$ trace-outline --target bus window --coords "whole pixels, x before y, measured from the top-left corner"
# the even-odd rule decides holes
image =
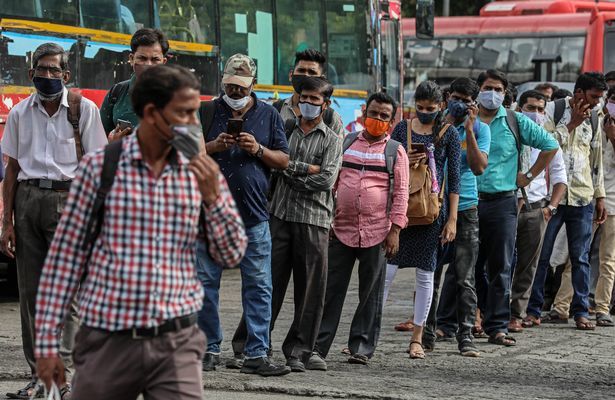
[[[540,39],[527,37],[525,38],[513,38],[511,44],[511,49],[509,54],[508,71],[508,77],[513,82],[522,82],[529,81],[533,79],[534,64],[532,62],[538,50],[539,40]]]
[[[80,23],[83,27],[115,32],[130,34],[145,26],[149,26],[149,5],[147,0],[89,0],[80,2]]]
[[[562,62],[558,64],[557,81],[561,81],[574,82],[580,73],[584,56],[585,38],[581,36],[577,37],[563,37],[559,52],[562,58]]]
[[[476,49],[473,58],[473,63],[474,75],[477,75],[484,70],[492,68],[505,72],[506,71],[509,58],[511,43],[510,39],[504,38],[478,38],[474,40]]]
[[[615,46],[612,44],[615,43],[615,30],[611,30],[606,32],[604,40],[604,72],[606,73],[611,71],[615,71]]]
[[[389,20],[381,20],[381,27],[382,65],[382,89],[395,99],[399,99],[400,94],[399,79],[400,70],[399,61],[399,50],[397,38],[399,34],[399,26],[397,21]]]
[[[328,0],[326,4],[326,22],[328,41],[328,62],[327,75],[329,79],[337,88],[346,89],[367,90],[371,86],[371,77],[368,71],[368,45],[366,8],[367,2],[358,0],[353,1],[347,0]]]
[[[75,49],[70,53],[78,55],[78,74],[75,75],[78,79],[77,85],[82,88],[100,88],[109,89],[116,82],[122,81],[130,78],[132,69],[128,62],[129,47],[124,45],[112,44],[91,41],[83,42],[80,41],[78,51]]]
[[[254,59],[257,66],[257,76],[259,84],[274,84],[273,56],[274,52],[273,39],[273,25],[271,0],[226,0],[220,2],[220,35],[221,62],[223,66],[229,57],[237,53],[247,54]]]
[[[0,8],[0,12],[5,15],[13,15],[21,17],[29,17],[48,20],[56,23],[76,26],[78,22],[76,2],[72,0],[2,0]]]
[[[324,19],[321,12],[321,0],[305,0],[301,1],[293,0],[276,0],[277,32],[277,36],[276,43],[278,47],[278,58],[277,62],[278,74],[278,84],[285,85],[289,85],[289,72],[294,68],[294,60],[296,52],[305,50],[311,48],[317,49],[322,51],[321,23]]]
[[[214,0],[158,0],[153,3],[157,6],[156,25],[168,35],[169,39],[187,42],[211,44],[216,43],[215,17],[215,11]]]

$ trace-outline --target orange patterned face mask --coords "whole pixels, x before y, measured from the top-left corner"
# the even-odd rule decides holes
[[[378,137],[388,132],[390,125],[390,121],[384,121],[366,116],[364,125],[367,131],[371,136]]]

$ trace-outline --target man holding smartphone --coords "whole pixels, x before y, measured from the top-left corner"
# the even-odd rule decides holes
[[[234,349],[236,356],[226,367],[238,369],[243,373],[259,374],[265,376],[283,375],[290,372],[289,368],[272,364],[267,357],[269,346],[269,328],[271,317],[272,284],[271,271],[271,238],[269,228],[269,213],[267,207],[267,195],[271,169],[286,170],[289,160],[287,142],[281,117],[273,107],[259,100],[253,92],[253,86],[256,81],[256,65],[249,56],[237,54],[229,58],[225,67],[222,82],[224,92],[211,104],[214,108],[211,120],[202,119],[207,151],[218,163],[228,182],[246,228],[248,247],[244,258],[240,264],[242,279],[242,299],[247,339]],[[198,241],[197,246],[197,271],[204,288],[204,304],[199,316],[199,325],[208,338],[207,349],[203,363],[203,371],[213,371],[220,362],[220,346],[223,339],[219,315],[219,291],[222,267],[214,262],[209,255],[204,241]]]

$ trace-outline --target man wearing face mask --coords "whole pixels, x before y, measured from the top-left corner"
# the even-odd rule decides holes
[[[478,97],[479,107],[479,120],[489,125],[491,132],[491,142],[488,165],[483,174],[478,177],[479,207],[479,234],[480,240],[479,255],[476,267],[478,305],[484,316],[483,328],[492,344],[507,346],[515,346],[516,340],[508,335],[508,324],[510,320],[510,296],[511,272],[517,225],[517,188],[524,188],[543,170],[556,153],[559,146],[556,140],[547,132],[524,115],[505,109],[502,105],[508,81],[503,73],[495,70],[487,70],[479,75],[477,82],[481,90]],[[521,170],[520,159],[520,150],[522,144],[541,150],[535,162],[528,170]]]
[[[75,96],[66,89],[65,84],[69,81],[68,57],[63,48],[53,43],[46,43],[37,48],[32,57],[33,68],[28,72],[37,91],[10,110],[2,140],[3,153],[9,158],[3,188],[4,216],[0,242],[3,252],[11,257],[16,257],[17,265],[23,345],[25,357],[30,367],[32,380],[25,388],[10,394],[11,398],[29,398],[37,378],[34,354],[34,330],[35,304],[42,268],[70,187],[77,170],[79,156],[97,149],[106,144],[107,140],[96,105],[86,98],[81,98],[78,138],[69,119],[69,103]],[[76,310],[72,310],[65,323],[61,354],[67,367],[71,366],[72,339],[77,327]]]
[[[157,29],[143,28],[133,34],[130,44],[131,50],[128,61],[132,65],[133,73],[130,79],[116,84],[109,90],[101,106],[100,113],[103,125],[111,141],[118,139],[131,133],[133,129],[138,123],[138,118],[132,107],[130,96],[136,80],[144,70],[154,65],[167,63],[166,55],[169,49],[169,44],[163,32]],[[130,124],[117,122],[120,120],[129,122]]]
[[[295,58],[295,65],[293,70],[289,72],[289,79],[293,87],[294,91],[292,96],[284,100],[279,100],[272,105],[279,111],[284,121],[296,118],[301,115],[301,111],[299,107],[299,89],[302,82],[306,77],[324,77],[326,60],[325,56],[320,51],[313,49],[308,49],[296,53]],[[323,112],[322,117],[324,123],[341,137],[343,137],[345,133],[340,115],[332,108],[328,107]]]
[[[391,257],[398,253],[400,230],[407,225],[406,211],[408,199],[409,162],[404,147],[389,137],[388,131],[397,109],[397,103],[385,93],[376,93],[369,96],[363,122],[366,130],[350,134],[344,140],[342,166],[334,189],[336,196],[335,213],[328,248],[329,269],[327,274],[325,303],[314,355],[307,364],[310,369],[326,369],[325,361],[337,331],[347,290],[356,260],[359,260],[359,303],[353,318],[348,340],[350,355],[348,362],[354,364],[366,364],[376,350],[381,324],[383,295],[386,269],[386,257]]]
[[[528,203],[518,192],[519,206],[516,246],[517,252],[517,259],[511,289],[511,317],[508,327],[509,332],[522,332],[524,327],[532,327],[533,323],[531,319],[523,321],[540,255],[544,236],[549,220],[557,213],[559,204],[566,192],[567,186],[566,170],[561,150],[558,151],[546,169],[533,179],[525,189]],[[543,126],[546,118],[545,109],[547,103],[545,95],[536,90],[529,90],[522,94],[519,101],[519,111],[537,124]],[[521,169],[526,170],[538,158],[540,151],[523,145],[521,159],[522,165]]]
[[[248,248],[241,262],[243,317],[235,336],[247,338],[239,342],[234,337],[233,344],[235,358],[227,365],[231,368],[240,369],[242,373],[254,373],[266,376],[283,375],[291,371],[288,367],[273,364],[268,358],[272,287],[271,280],[271,242],[267,201],[271,169],[285,170],[289,164],[288,147],[281,116],[273,107],[258,99],[252,90],[256,80],[256,65],[250,57],[238,53],[230,57],[225,66],[222,82],[224,91],[219,98],[202,106],[201,122],[204,126],[207,151],[219,164],[222,172],[227,179],[246,228],[248,239]],[[205,293],[203,308],[199,316],[199,324],[206,334],[208,342],[202,368],[206,371],[214,370],[220,362],[220,347],[223,339],[219,315],[219,291],[222,269],[209,255],[204,242],[197,242],[197,268]],[[214,115],[207,115],[212,110]]]
[[[588,72],[580,75],[576,82],[573,96],[547,104],[546,111],[547,117],[545,128],[553,134],[561,146],[568,179],[568,189],[557,211],[550,221],[545,234],[544,242],[527,309],[528,319],[539,324],[544,298],[544,286],[549,260],[557,234],[565,223],[567,232],[574,292],[571,309],[578,330],[593,330],[596,326],[589,321],[589,309],[590,273],[589,254],[593,223],[602,224],[607,218],[602,158],[603,124],[603,116],[594,109],[599,106],[608,87],[604,75],[600,73]],[[562,319],[568,316],[553,316],[549,319]]]

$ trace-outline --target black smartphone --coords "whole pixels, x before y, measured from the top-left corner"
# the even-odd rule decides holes
[[[231,118],[228,120],[226,133],[231,135],[237,138],[242,131],[243,129],[243,119],[239,118]]]
[[[419,143],[412,143],[411,146],[412,150],[416,152],[422,153],[426,153],[426,149],[425,144]]]
[[[131,122],[126,120],[118,119],[117,122],[119,124],[120,130],[124,130],[127,128],[133,128],[133,126]]]

